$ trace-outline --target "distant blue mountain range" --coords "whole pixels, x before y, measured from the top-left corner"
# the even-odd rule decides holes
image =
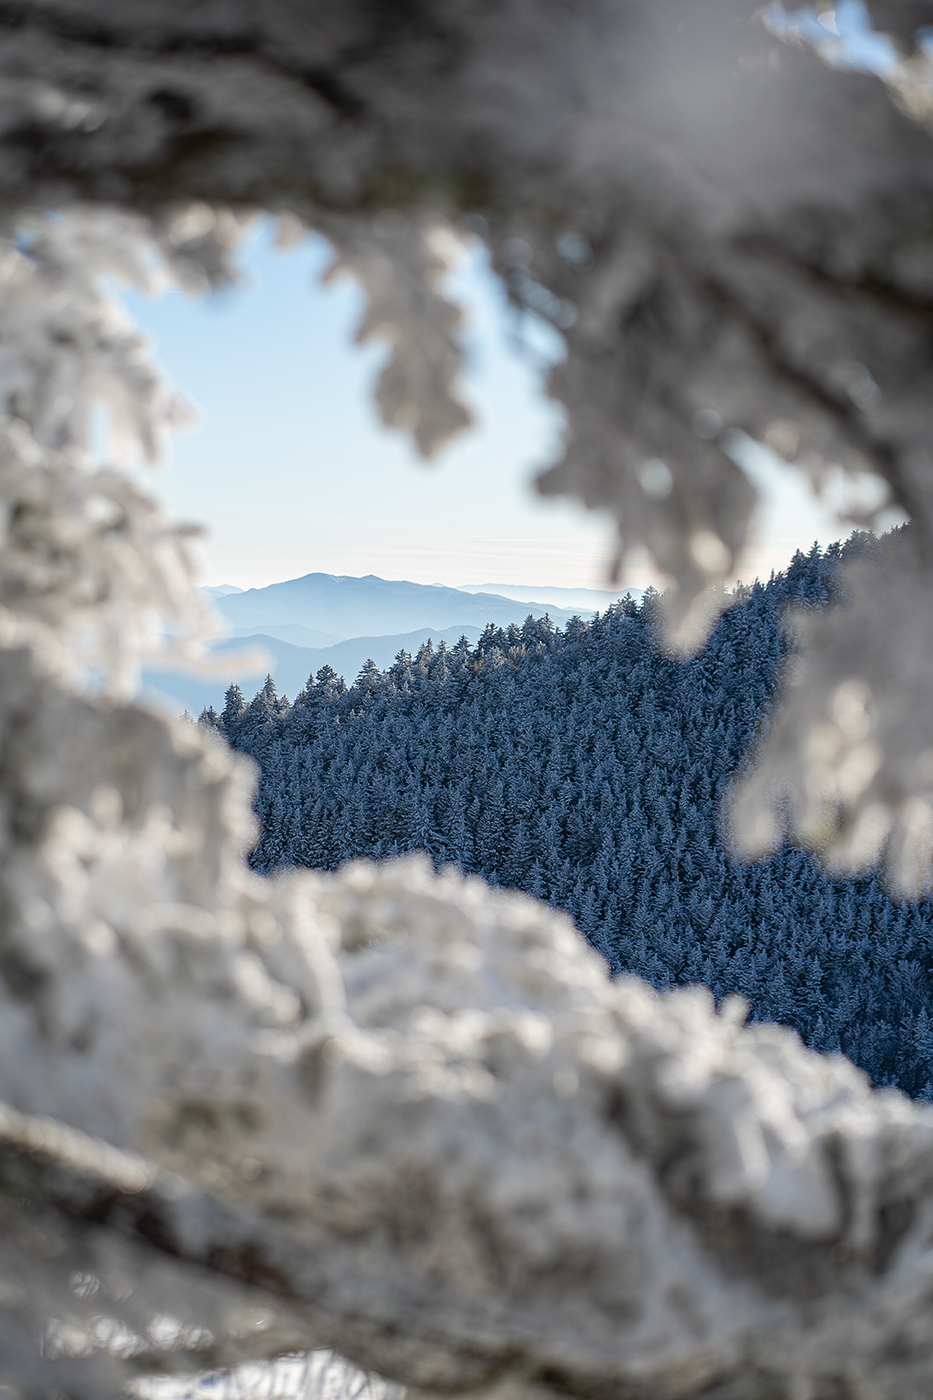
[[[361,578],[315,573],[259,589],[227,594],[214,602],[235,633],[243,635],[261,632],[275,636],[269,629],[296,626],[326,639],[317,645],[363,636],[399,635],[424,628],[443,629],[470,623],[481,628],[491,621],[500,626],[549,613],[560,626],[581,609],[558,608],[552,602],[510,598],[494,594],[470,593],[442,585],[383,580],[371,574]],[[314,645],[305,638],[303,644]]]
[[[384,670],[401,650],[414,654],[426,640],[453,645],[463,634],[473,643],[488,623],[501,627],[523,622],[527,616],[550,617],[556,626],[564,626],[574,615],[592,613],[594,608],[561,608],[548,601],[536,601],[403,581],[387,581],[372,575],[361,578],[315,573],[258,589],[238,590],[229,585],[204,590],[228,625],[231,635],[212,646],[213,658],[230,656],[230,668],[214,679],[164,670],[145,673],[144,688],[150,699],[179,711],[186,709],[197,716],[205,706],[221,706],[226,689],[235,679],[246,688],[271,673],[280,694],[293,697],[322,666],[329,665],[350,684],[368,658]],[[262,652],[258,664],[244,667],[235,660],[245,652]]]

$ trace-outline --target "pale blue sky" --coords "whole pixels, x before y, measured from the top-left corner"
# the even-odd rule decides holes
[[[268,224],[253,230],[242,249],[243,286],[200,302],[173,291],[155,302],[133,293],[125,299],[135,320],[155,339],[161,363],[200,412],[198,427],[176,435],[172,465],[152,482],[175,516],[208,525],[210,534],[202,549],[204,583],[254,587],[316,571],[454,584],[491,582],[589,587],[604,586],[611,531],[604,518],[568,503],[542,500],[531,489],[530,479],[558,450],[562,418],[540,393],[542,363],[557,341],[545,328],[525,327],[526,349],[516,348],[516,324],[478,254],[463,257],[453,281],[468,306],[466,397],[476,411],[479,426],[425,466],[404,438],[380,428],[369,391],[384,352],[374,345],[361,349],[351,344],[361,307],[359,292],[348,280],[323,289],[318,278],[330,259],[323,241],[310,239],[287,251],[274,249]],[[766,503],[759,539],[740,572],[746,578],[783,565],[797,547],[829,542],[844,531],[784,472],[786,485]],[[652,581],[650,572],[636,564],[624,581],[634,587]]]

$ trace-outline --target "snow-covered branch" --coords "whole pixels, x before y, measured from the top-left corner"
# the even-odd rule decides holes
[[[200,994],[179,975],[159,985],[118,950],[97,951],[61,973],[73,996],[104,975],[123,980],[126,1005],[137,982],[132,1021],[116,1018],[79,1054],[30,1047],[33,1082],[67,1100],[67,1117],[92,1121],[107,1096],[125,1103],[124,1135],[146,1144],[151,1160],[186,1166],[186,1182],[66,1129],[4,1110],[0,1116],[4,1187],[10,1200],[32,1199],[70,1221],[69,1247],[90,1251],[79,1270],[106,1299],[113,1238],[145,1253],[133,1267],[148,1281],[154,1252],[168,1257],[189,1350],[201,1363],[326,1344],[420,1390],[530,1394],[628,1386],[636,1394],[699,1396],[717,1383],[724,1395],[862,1384],[864,1395],[922,1396],[929,1390],[929,1195],[933,1170],[933,1115],[895,1094],[877,1095],[846,1061],[807,1053],[789,1030],[743,1026],[743,1006],[729,1003],[718,1016],[701,990],[659,996],[635,981],[612,984],[567,920],[520,896],[498,894],[415,862],[351,867],[337,877],[290,876],[272,888],[281,923],[252,955],[200,930]],[[145,1025],[176,1026],[181,1005],[224,1046],[222,1067],[203,1030],[200,1050],[160,1064]],[[269,987],[286,974],[303,1007],[284,1022],[270,1013]],[[273,1310],[245,1340],[223,1316],[222,1305]],[[177,930],[150,933],[153,960],[185,945]],[[205,1315],[206,1276],[216,1276],[219,1302]],[[179,1264],[193,1267],[191,1300]],[[133,1307],[148,1306],[145,1281]]]

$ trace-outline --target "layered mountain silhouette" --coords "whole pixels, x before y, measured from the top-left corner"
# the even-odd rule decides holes
[[[522,623],[527,616],[548,617],[561,628],[575,615],[588,615],[598,607],[556,607],[552,602],[401,581],[314,573],[259,589],[239,590],[228,584],[204,590],[228,625],[230,636],[213,644],[212,658],[230,657],[230,668],[211,678],[162,671],[145,673],[144,688],[153,701],[197,715],[207,706],[222,706],[225,691],[234,680],[248,689],[271,673],[279,693],[294,698],[311,675],[327,664],[350,684],[369,658],[382,670],[390,666],[400,650],[414,654],[424,642],[455,644],[462,634],[474,643],[487,623],[502,627]],[[245,667],[240,659],[245,652],[259,653],[257,663]]]
[[[439,584],[427,585],[404,581],[389,581],[370,574],[362,578],[315,573],[300,578],[215,598],[215,604],[236,635],[262,633],[277,635],[272,629],[297,626],[319,636],[323,633],[330,642],[363,636],[398,635],[426,627],[445,629],[469,623],[480,628],[491,622],[501,626],[522,621],[530,613],[537,618],[549,613],[557,625],[563,625],[578,609],[559,608],[544,600],[510,598],[494,594],[466,592]],[[301,639],[290,635],[282,639],[297,642]]]

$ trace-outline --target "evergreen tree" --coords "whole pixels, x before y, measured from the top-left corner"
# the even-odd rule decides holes
[[[221,719],[223,727],[228,736],[233,732],[237,723],[242,716],[246,709],[246,701],[239,686],[234,683],[228,688],[225,698],[225,704]]]

